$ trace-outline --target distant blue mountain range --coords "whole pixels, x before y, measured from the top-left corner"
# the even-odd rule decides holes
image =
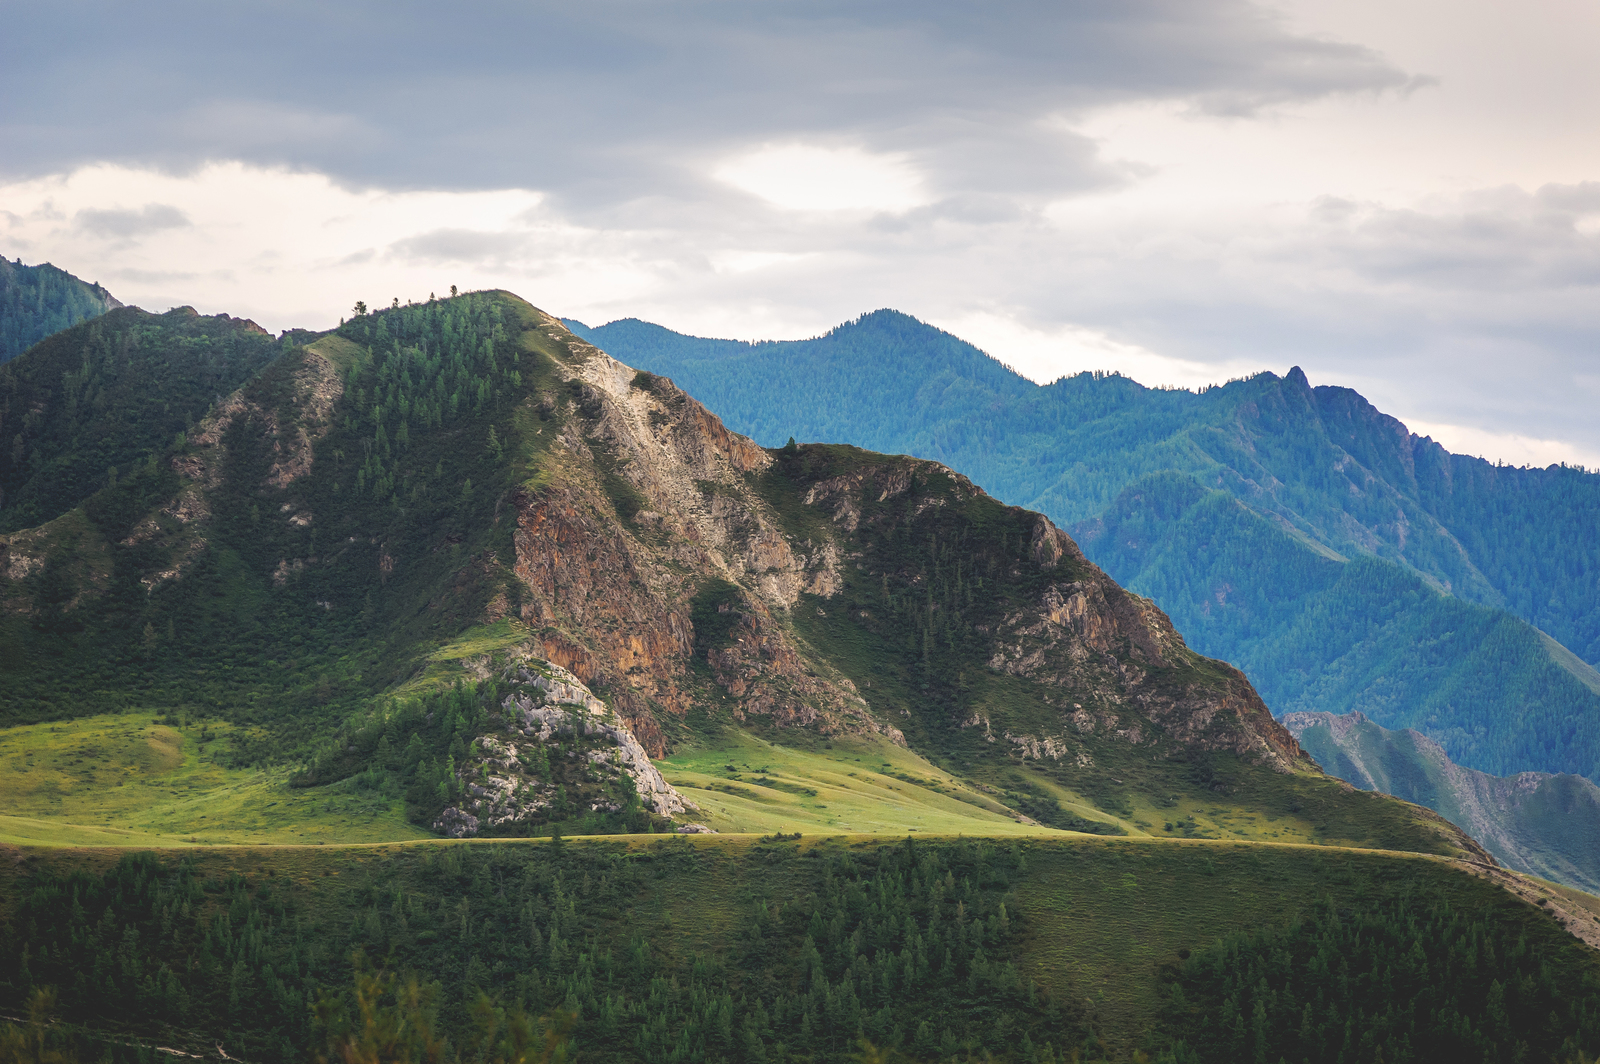
[[[1071,530],[1090,557],[1121,583],[1156,600],[1196,648],[1242,667],[1275,711],[1361,712],[1388,728],[1414,728],[1440,742],[1454,762],[1498,775],[1530,770],[1600,775],[1600,582],[1600,475],[1569,467],[1513,468],[1458,455],[1410,432],[1348,388],[1313,387],[1298,368],[1283,377],[1268,373],[1195,392],[1147,388],[1117,374],[1083,373],[1039,386],[958,338],[898,312],[882,309],[807,341],[748,342],[690,337],[633,318],[594,328],[569,320],[572,330],[630,365],[670,377],[738,430],[767,445],[826,440],[940,460],[1008,502],[1041,510]]]

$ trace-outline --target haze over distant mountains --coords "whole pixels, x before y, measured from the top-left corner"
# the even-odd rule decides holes
[[[1245,668],[1274,710],[1361,711],[1385,727],[1412,727],[1437,740],[1459,764],[1501,775],[1532,769],[1600,777],[1600,638],[1600,476],[1571,467],[1511,468],[1456,454],[1411,433],[1347,388],[1312,387],[1302,373],[1262,374],[1198,392],[1146,388],[1124,377],[1086,373],[1038,387],[957,338],[894,311],[878,311],[809,341],[750,343],[689,337],[635,319],[572,329],[619,358],[673,378],[736,428],[771,446],[788,439],[835,439],[944,461],[1009,502],[1037,508],[1070,528],[1091,558],[1132,589],[1153,597],[1197,649]]]
[[[1283,723],[1325,770],[1365,789],[1394,795],[1437,811],[1468,832],[1503,863],[1517,870],[1595,892],[1600,890],[1600,787],[1580,775],[1528,772],[1502,778],[1452,764],[1439,745],[1415,730],[1386,730],[1359,713],[1296,712],[1284,715]]]

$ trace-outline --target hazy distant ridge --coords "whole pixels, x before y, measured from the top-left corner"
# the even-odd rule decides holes
[[[1600,891],[1600,788],[1579,775],[1526,772],[1507,777],[1493,776],[1453,764],[1439,745],[1411,728],[1394,731],[1380,727],[1361,714],[1290,713],[1282,721],[1326,770],[1364,789],[1389,793],[1435,810],[1468,832],[1508,867],[1594,892]]]
[[[0,256],[0,363],[10,360],[45,337],[123,305],[99,284],[86,282],[48,263],[32,266],[23,265],[20,259],[9,261]]]

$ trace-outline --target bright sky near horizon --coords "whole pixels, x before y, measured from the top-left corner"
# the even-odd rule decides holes
[[[55,263],[149,310],[184,304],[251,317],[272,329],[331,326],[357,300],[421,299],[449,288],[507,287],[552,312],[596,324],[631,315],[689,333],[746,338],[807,337],[877,307],[894,307],[950,330],[1039,381],[1083,369],[1116,369],[1148,384],[1197,385],[1300,364],[1314,383],[1344,384],[1451,449],[1524,464],[1600,459],[1600,62],[1600,7],[1588,1],[1173,0],[883,3],[598,0],[582,5],[503,0],[463,5],[161,2],[136,6],[89,2],[12,7],[0,51],[0,255]]]

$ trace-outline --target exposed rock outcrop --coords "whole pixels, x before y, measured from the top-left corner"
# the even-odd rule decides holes
[[[549,818],[561,818],[585,812],[618,812],[634,795],[644,808],[664,818],[698,808],[667,783],[631,730],[571,672],[547,660],[526,659],[510,667],[502,678],[509,689],[489,732],[478,737],[469,756],[455,767],[463,799],[444,809],[432,825],[435,830],[458,839],[492,830],[532,826]]]
[[[680,716],[706,695],[692,676],[691,662],[699,654],[738,718],[753,715],[833,733],[852,731],[900,735],[876,721],[852,685],[807,657],[782,618],[803,593],[830,596],[842,585],[836,544],[797,542],[785,534],[751,480],[771,465],[769,453],[735,433],[669,381],[634,371],[573,337],[554,319],[544,319],[546,332],[566,345],[570,357],[558,366],[568,383],[566,395],[543,395],[539,409],[561,425],[544,487],[515,495],[515,571],[528,590],[520,616],[535,632],[531,650],[612,693],[615,708],[653,757],[664,754],[666,744],[658,713]],[[697,643],[692,616],[695,599],[718,581],[736,584],[744,595],[729,641],[714,647]]]

